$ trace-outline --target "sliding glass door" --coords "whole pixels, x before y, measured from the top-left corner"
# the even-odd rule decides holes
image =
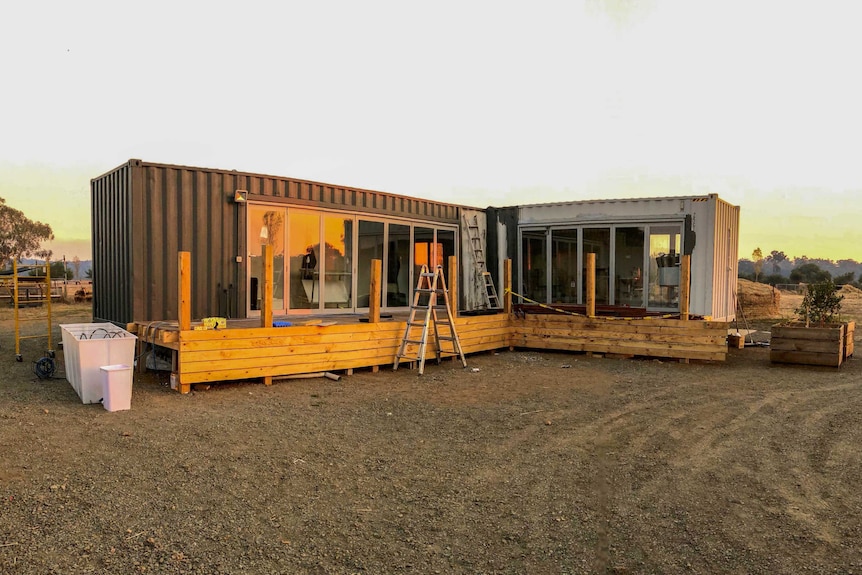
[[[679,255],[681,247],[681,225],[676,223],[653,224],[611,224],[604,226],[591,226],[527,228],[520,229],[520,293],[531,300],[549,304],[584,304],[586,300],[586,268],[587,254],[596,254],[596,304],[647,308],[666,310],[678,308]]]
[[[432,270],[437,264],[445,267],[449,256],[456,254],[457,235],[454,227],[430,226],[368,218],[353,214],[251,204],[249,208],[247,240],[249,246],[248,263],[248,316],[258,315],[263,300],[263,247],[270,244],[273,249],[273,310],[275,314],[365,310],[369,307],[372,260],[382,260],[381,307],[391,309],[404,308],[411,304],[418,269],[425,264]]]

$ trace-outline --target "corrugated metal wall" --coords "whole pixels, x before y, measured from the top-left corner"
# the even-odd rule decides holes
[[[461,206],[315,182],[231,171],[131,161],[91,181],[94,270],[94,318],[123,324],[132,321],[176,320],[177,311],[177,254],[181,251],[190,251],[192,264],[192,316],[196,318],[211,316],[246,317],[246,204],[233,202],[235,190],[247,190],[249,200],[404,217],[419,221],[434,221],[459,225]]]
[[[91,181],[91,217],[94,295],[93,304],[93,315],[95,322],[112,321],[122,325],[132,320],[133,296],[132,263],[132,197],[131,168],[127,163]]]
[[[733,320],[736,315],[736,291],[738,271],[738,245],[740,210],[739,206],[734,206],[720,199],[715,196],[715,225],[713,284],[713,310],[712,314],[715,319]]]
[[[394,216],[429,221],[436,221],[459,225],[460,206],[380,192],[295,179],[234,172],[221,172],[235,174],[241,187],[249,192],[249,199],[256,201],[263,201],[321,208],[346,209],[350,211],[370,213],[380,216]]]
[[[154,165],[141,162],[134,167],[135,214],[135,258],[136,265],[134,314],[136,322],[176,318],[178,301],[178,273],[177,254],[181,251],[191,252],[192,317],[227,316],[238,317],[236,303],[232,313],[228,313],[225,290],[230,290],[230,299],[244,301],[245,263],[236,264],[236,256],[243,254],[240,243],[243,239],[245,205],[232,202],[239,178],[236,174],[190,168]]]

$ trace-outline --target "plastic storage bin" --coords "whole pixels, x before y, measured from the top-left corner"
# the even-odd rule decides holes
[[[96,403],[103,399],[103,379],[99,368],[103,366],[126,365],[132,367],[134,363],[136,336],[110,323],[92,323],[88,324],[60,324],[63,343],[66,377],[81,399],[83,403]]]
[[[132,387],[133,383],[132,378],[132,366],[122,364],[118,365],[101,366],[100,370],[102,374],[103,388],[103,405],[106,410],[111,411],[129,410],[131,405]]]

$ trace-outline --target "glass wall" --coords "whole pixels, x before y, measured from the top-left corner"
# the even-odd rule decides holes
[[[543,303],[547,303],[547,269],[546,234],[545,230],[523,230],[522,235],[522,282],[521,293],[528,298]]]
[[[324,278],[323,289],[324,309],[339,309],[352,308],[352,280],[353,276],[351,262],[353,239],[353,219],[337,216],[324,216],[324,237],[325,255],[323,269]]]
[[[357,307],[369,307],[369,299],[371,271],[371,263],[373,259],[383,260],[384,254],[384,223],[380,221],[359,220],[358,246],[357,291]]]
[[[279,311],[284,309],[284,260],[285,210],[260,206],[251,206],[249,212],[249,220],[247,240],[249,248],[249,284],[248,288],[250,309],[259,310],[263,296],[264,284],[264,277],[263,250],[266,245],[271,245],[273,253],[273,311]]]
[[[410,226],[406,225],[390,223],[388,227],[388,252],[384,274],[386,278],[385,305],[389,307],[401,307],[410,305],[410,294],[412,290],[413,282],[411,276],[409,263],[411,250]]]
[[[616,227],[615,234],[614,262],[615,266],[615,301],[617,305],[644,307],[643,274],[645,235],[643,227]]]
[[[290,296],[289,305],[290,309],[318,309],[320,300],[320,214],[295,210],[291,210],[288,219],[288,248],[289,260]]]
[[[456,254],[455,247],[455,232],[451,230],[438,229],[435,246],[436,251],[435,255],[436,263],[435,265],[439,265],[443,266],[444,274],[448,274],[448,265],[449,257]]]
[[[250,204],[247,234],[248,252],[248,310],[251,316],[260,310],[263,296],[263,246],[272,245],[274,255],[273,311],[280,314],[294,311],[355,310],[369,307],[371,260],[382,260],[381,306],[385,308],[407,307],[411,304],[416,278],[415,271],[422,265],[446,265],[448,257],[457,253],[456,232],[454,228],[419,226],[380,219],[365,219],[355,214]]]
[[[657,308],[676,309],[679,305],[679,274],[680,234],[681,228],[677,226],[650,226],[649,235],[649,261],[648,306]]]
[[[586,302],[586,254],[596,253],[596,304],[667,309],[678,309],[679,256],[680,250],[681,224],[612,225],[588,227],[554,228],[521,228],[520,283],[522,292],[526,297],[541,303],[582,304]]]
[[[578,296],[578,229],[573,229],[551,230],[552,259],[551,276],[551,301],[558,303],[576,304]]]
[[[584,228],[583,233],[583,253],[596,253],[595,291],[596,305],[607,305],[611,303],[610,296],[610,228]],[[582,288],[582,302],[586,302],[586,285],[584,280]],[[584,258],[584,264],[582,277],[586,277],[586,258]]]

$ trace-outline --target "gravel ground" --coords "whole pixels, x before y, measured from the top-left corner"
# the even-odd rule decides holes
[[[338,382],[321,379],[284,381],[268,387],[253,383],[220,385],[183,396],[169,390],[166,373],[136,375],[131,411],[109,413],[99,405],[82,405],[65,379],[38,380],[31,369],[44,344],[32,339],[25,347],[23,363],[15,362],[8,313],[0,319],[0,572],[22,574],[139,573],[307,573],[311,574],[466,573],[862,573],[862,498],[859,449],[862,431],[862,362],[852,359],[840,369],[770,365],[765,346],[731,351],[725,363],[622,360],[520,350],[470,356],[467,371],[452,362],[428,366],[423,378],[408,370],[357,373]],[[60,306],[58,323],[87,320],[87,308]]]

